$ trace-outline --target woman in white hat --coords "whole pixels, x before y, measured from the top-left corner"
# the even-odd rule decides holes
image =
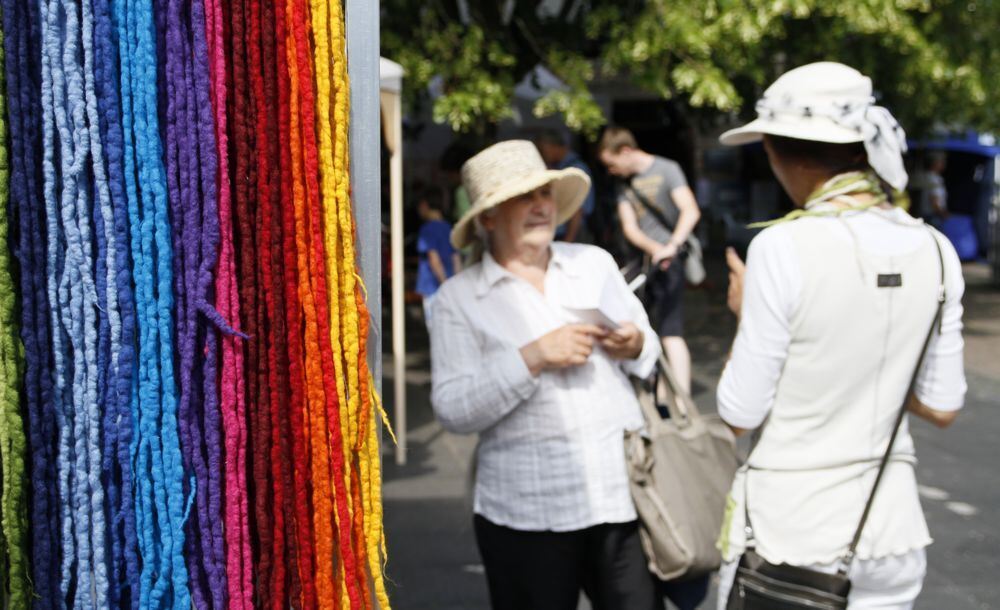
[[[722,538],[724,561],[718,607],[725,608],[740,556],[749,549],[771,564],[789,564],[829,573],[845,568],[852,582],[848,608],[910,608],[921,589],[926,567],[924,548],[931,541],[919,501],[914,471],[914,447],[903,409],[941,426],[949,425],[963,404],[965,389],[961,329],[963,279],[958,259],[948,240],[889,203],[891,191],[905,189],[907,178],[902,159],[906,136],[887,109],[874,105],[870,79],[842,64],[823,62],[800,67],[780,77],[757,104],[758,119],[721,136],[722,144],[735,145],[762,140],[776,178],[799,209],[761,232],[752,242],[745,267],[731,251],[730,306],[740,318],[738,334],[717,391],[719,413],[738,433],[763,426],[746,468],[737,475]],[[890,456],[866,521],[862,517],[884,455]],[[738,580],[729,607],[738,607],[746,591]],[[864,522],[855,553],[849,552],[854,534]],[[942,281],[945,289],[941,317],[937,319]],[[926,357],[916,371],[926,342]],[[900,418],[898,436],[890,440]]]
[[[482,260],[446,282],[437,294],[431,325],[433,379],[432,400],[437,419],[451,432],[479,434],[474,503],[474,525],[494,610],[575,610],[582,589],[596,609],[642,610],[662,607],[640,546],[624,460],[623,432],[644,425],[627,373],[648,377],[655,365],[659,344],[640,303],[628,289],[611,256],[597,247],[552,242],[556,227],[574,215],[588,192],[589,178],[579,169],[548,170],[533,143],[508,140],[485,149],[462,166],[462,178],[473,204],[451,234],[457,249],[473,244],[482,249]]]

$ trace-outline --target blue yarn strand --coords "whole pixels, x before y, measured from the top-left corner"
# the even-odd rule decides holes
[[[56,438],[52,372],[48,364],[52,361],[46,267],[47,255],[44,243],[44,204],[39,180],[40,156],[41,82],[38,3],[3,0],[3,22],[10,125],[11,171],[10,184],[13,219],[19,229],[14,253],[20,268],[19,306],[21,313],[21,338],[25,348],[24,394],[28,423],[32,523],[31,534],[34,608],[46,610],[57,607],[59,572],[59,552],[55,536],[59,529],[59,519],[56,460]]]
[[[117,59],[118,50],[113,32],[110,0],[94,0],[94,72],[100,132],[105,160],[113,227],[111,235],[106,238],[109,252],[114,254],[113,273],[109,273],[109,292],[116,293],[119,306],[120,330],[116,339],[113,331],[110,338],[111,372],[108,382],[109,395],[104,419],[106,434],[104,466],[108,492],[113,573],[109,588],[111,607],[127,607],[138,610],[140,581],[130,448],[135,423],[132,416],[133,384],[137,380],[135,342],[136,313],[132,287],[131,260],[129,245],[128,202],[125,189],[124,154]]]
[[[170,219],[168,211],[157,114],[156,42],[151,5],[133,0],[113,0],[121,66],[123,121],[126,153],[125,162],[138,319],[140,362],[135,413],[138,419],[138,433],[132,444],[136,477],[136,507],[140,553],[143,558],[139,604],[141,608],[191,608],[184,557],[184,517],[183,468],[180,454],[173,370]],[[147,556],[156,562],[156,570],[148,569]]]

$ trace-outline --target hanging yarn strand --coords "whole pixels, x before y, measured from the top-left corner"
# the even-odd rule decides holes
[[[288,414],[292,450],[293,476],[295,551],[297,562],[290,595],[305,608],[314,608],[316,604],[316,580],[313,565],[314,552],[312,515],[310,510],[308,462],[305,429],[305,382],[302,308],[299,294],[299,286],[302,282],[298,272],[298,244],[296,234],[296,215],[293,192],[294,179],[291,122],[292,74],[289,67],[288,39],[285,9],[275,2],[274,18],[275,60],[278,77],[278,155],[280,159],[280,200],[284,286],[290,394]]]
[[[249,609],[252,603],[253,588],[250,576],[251,564],[249,544],[245,457],[247,435],[245,425],[245,384],[243,366],[243,348],[236,335],[228,334],[222,338],[222,366],[220,384],[220,407],[224,426],[225,468],[225,499],[224,522],[228,540],[226,559],[230,608]],[[223,319],[235,328],[239,328],[241,313],[237,285],[232,218],[233,214],[228,160],[226,58],[223,30],[223,12],[220,0],[205,0],[205,34],[209,59],[210,87],[215,123],[215,140],[218,163],[216,178],[220,240],[216,294],[217,307]]]
[[[100,150],[94,150],[95,175],[106,174],[108,203],[102,203],[102,219],[106,241],[108,274],[105,302],[110,327],[109,346],[110,367],[103,423],[104,435],[103,475],[107,486],[110,550],[109,604],[113,607],[138,608],[139,567],[136,545],[136,529],[130,454],[133,422],[131,413],[132,385],[135,380],[135,305],[133,299],[129,242],[128,211],[123,163],[123,140],[118,89],[119,83],[109,0],[93,0],[94,35],[94,62],[93,71],[99,131]],[[111,210],[111,220],[107,219],[107,205]]]
[[[20,269],[21,336],[25,351],[23,384],[28,425],[31,495],[31,512],[34,522],[30,536],[32,551],[32,579],[37,608],[56,608],[57,604],[60,552],[57,545],[58,521],[60,514],[57,481],[55,406],[53,402],[52,351],[46,272],[47,250],[44,238],[44,204],[39,176],[41,165],[41,95],[34,85],[41,82],[39,3],[3,0],[3,19],[5,62],[10,123],[11,169],[10,189],[12,206],[18,235],[15,253]]]
[[[0,0],[0,359],[0,608],[121,608],[133,610],[388,609],[377,416],[385,417],[367,361],[370,318],[357,268],[348,151],[349,106],[344,5],[338,0],[69,0]]]
[[[188,609],[191,603],[183,554],[185,510],[182,483],[183,475],[177,427],[172,355],[171,292],[171,249],[156,102],[156,62],[152,7],[134,0],[113,0],[121,75],[122,121],[125,145],[125,166],[139,334],[139,368],[132,409],[137,428],[130,451],[136,479],[135,494],[138,546],[142,560],[139,588],[139,607]]]
[[[27,521],[25,464],[26,440],[20,409],[19,389],[22,370],[22,350],[17,328],[14,284],[10,269],[11,263],[7,245],[9,236],[7,209],[9,195],[8,182],[10,168],[7,148],[0,145],[0,296],[0,397],[0,494],[0,542],[0,568],[5,577],[0,579],[0,606],[14,608],[27,607],[29,590],[27,543]],[[0,71],[0,142],[7,141],[7,89],[4,74]],[[3,59],[5,46],[4,31],[0,28],[0,63]]]

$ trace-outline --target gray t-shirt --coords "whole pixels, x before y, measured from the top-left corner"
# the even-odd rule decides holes
[[[645,171],[632,177],[631,184],[634,189],[642,194],[649,203],[659,209],[671,226],[675,226],[681,213],[672,198],[671,193],[674,189],[688,185],[682,170],[676,162],[655,155],[653,164]],[[623,184],[620,188],[618,199],[632,205],[637,218],[639,227],[648,237],[661,243],[669,241],[671,233],[654,215],[648,212],[632,190]]]

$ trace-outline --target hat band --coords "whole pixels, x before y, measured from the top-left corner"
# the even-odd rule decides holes
[[[901,156],[907,149],[905,132],[889,111],[883,107],[875,105],[874,97],[863,101],[851,100],[841,102],[831,101],[812,104],[796,103],[786,97],[779,99],[764,97],[757,102],[756,109],[761,120],[778,121],[780,115],[798,119],[825,118],[843,128],[857,132],[864,143],[869,163],[879,176],[897,190],[905,189],[908,179]],[[810,140],[809,136],[800,139]]]

